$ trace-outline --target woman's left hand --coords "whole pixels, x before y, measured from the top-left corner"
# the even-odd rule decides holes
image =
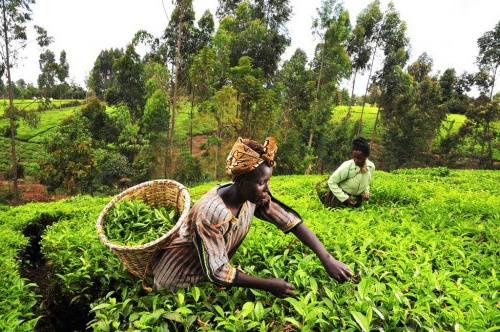
[[[361,195],[364,200],[369,200],[370,198],[370,194],[369,193],[365,193]]]

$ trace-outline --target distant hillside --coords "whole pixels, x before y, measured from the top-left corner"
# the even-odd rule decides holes
[[[60,124],[63,119],[70,115],[81,106],[75,107],[60,108],[63,101],[54,101],[53,108],[42,111],[39,125],[34,129],[22,121],[19,124],[16,137],[17,141],[16,147],[18,157],[25,168],[25,174],[30,175],[36,174],[38,167],[37,160],[44,154],[43,143],[52,130],[53,130]],[[196,107],[194,107],[191,115],[191,107],[189,103],[185,103],[181,107],[176,123],[177,128],[176,133],[176,138],[179,142],[188,137],[191,131],[195,135],[203,135],[210,134],[213,128],[207,126],[206,121],[199,117]],[[9,128],[9,120],[4,115],[5,108],[9,106],[4,99],[2,102],[3,108],[0,108],[0,128],[3,135],[0,138],[0,148],[2,152],[0,160],[0,173],[7,172],[11,164],[11,148],[10,137],[7,132]],[[363,108],[363,123],[361,135],[371,139],[377,115],[378,108],[373,106],[368,105]],[[446,128],[450,127],[452,131],[456,131],[465,120],[465,116],[461,115],[448,115],[449,122],[443,126],[442,133],[445,134]],[[348,106],[338,106],[332,112],[332,121],[339,121],[347,115]],[[361,116],[362,106],[352,106],[350,121],[358,121]],[[37,107],[42,104],[24,100],[20,100],[15,103],[21,107],[26,107],[28,104],[31,109]],[[382,133],[380,123],[377,127],[376,137],[379,138]],[[110,112],[115,108],[109,107]]]

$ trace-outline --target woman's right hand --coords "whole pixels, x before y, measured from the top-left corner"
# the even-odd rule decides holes
[[[266,290],[276,297],[281,298],[289,297],[294,296],[294,292],[295,288],[294,285],[287,283],[284,279],[276,278],[268,278],[270,279],[266,279],[268,286]]]
[[[350,279],[353,275],[353,273],[349,266],[337,260],[330,254],[326,252],[326,256],[320,258],[325,269],[328,274],[337,281],[341,283],[351,280]]]

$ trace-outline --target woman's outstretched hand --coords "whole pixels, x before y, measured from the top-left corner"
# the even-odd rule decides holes
[[[349,280],[353,275],[353,273],[349,267],[345,264],[339,261],[334,258],[329,254],[323,259],[322,258],[322,263],[327,273],[333,278],[339,282],[343,283]]]
[[[297,237],[300,241],[312,249],[321,261],[325,269],[330,276],[339,282],[345,282],[349,280],[353,275],[353,273],[349,267],[345,264],[333,258],[331,254],[327,251],[319,240],[316,236],[305,224],[301,223],[292,231]]]

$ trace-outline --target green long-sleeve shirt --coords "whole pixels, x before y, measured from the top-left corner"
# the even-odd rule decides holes
[[[328,181],[329,188],[339,201],[343,202],[349,198],[349,195],[360,195],[365,193],[369,194],[369,188],[375,169],[375,164],[367,159],[365,163],[367,170],[365,173],[360,173],[361,169],[355,163],[353,159],[351,159],[342,163],[332,174]]]

